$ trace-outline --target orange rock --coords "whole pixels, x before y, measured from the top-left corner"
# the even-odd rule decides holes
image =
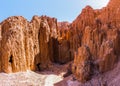
[[[111,41],[106,41],[105,43],[103,42],[101,46],[99,56],[100,57],[99,60],[100,58],[99,67],[100,72],[105,72],[113,68],[115,63],[116,63],[117,57],[115,54],[113,46],[113,42]]]
[[[39,65],[41,69],[46,68],[48,68],[48,66],[51,62],[52,57],[53,59],[53,55],[54,53],[51,54],[50,52],[53,51],[53,46],[52,41],[50,41],[51,37],[53,38],[57,38],[57,22],[54,18],[50,18],[45,16],[40,17],[36,16],[34,16],[30,24],[27,20],[22,17],[18,16],[19,17],[11,17],[5,20],[5,21],[1,23],[1,31],[2,36],[0,49],[1,63],[1,71],[7,72],[7,73],[11,72],[15,72],[22,71],[39,69],[37,65],[37,64],[41,64]],[[51,45],[52,47],[50,47]],[[52,22],[49,22],[50,21]]]
[[[95,10],[88,6],[84,9],[83,9],[81,14],[75,19],[71,25],[71,29],[70,30],[72,35],[71,36],[70,45],[71,47],[72,45],[71,50],[75,51],[73,53],[78,50],[79,51],[79,47],[83,47],[85,45],[89,47],[92,59],[95,61],[95,63],[98,62],[98,63],[94,65],[100,64],[99,65],[99,70],[100,72],[104,72],[112,69],[113,68],[115,63],[119,56],[120,48],[119,43],[120,45],[120,35],[119,37],[120,30],[119,32],[120,24],[120,16],[119,18],[120,10],[119,12],[120,6],[120,0],[110,0],[109,4],[105,7],[101,9]],[[73,71],[73,72],[79,80],[83,81],[87,79],[84,78],[83,80],[80,78],[85,76],[84,75],[76,74],[76,71]],[[75,58],[80,56],[76,54],[73,65],[74,64],[78,64],[78,62],[81,63],[81,61],[77,58]],[[82,70],[81,65],[76,65],[77,68],[81,68],[79,70],[79,72]],[[82,52],[78,52],[80,53],[84,53]],[[84,62],[82,58],[81,60]],[[84,51],[84,49],[82,50]]]
[[[79,52],[75,53],[74,62],[72,68],[73,73],[79,81],[84,82],[85,82],[91,78],[92,67],[91,62],[92,64],[92,58],[88,47],[87,46],[83,46],[79,48],[78,47],[78,51]]]
[[[30,22],[29,22],[24,18],[20,16],[12,17],[11,17],[0,23],[0,71],[6,72],[6,73],[22,71],[31,70],[37,70],[48,69],[51,64],[55,62],[60,63],[65,63],[70,61],[74,59],[73,68],[73,72],[77,78],[79,80],[83,82],[84,82],[90,79],[91,75],[92,68],[90,64],[87,64],[93,60],[90,59],[93,59],[95,64],[93,65],[99,65],[99,70],[100,72],[104,72],[110,70],[114,67],[114,65],[119,58],[120,46],[120,0],[110,0],[110,1],[107,6],[101,9],[94,10],[91,6],[87,6],[83,9],[81,13],[71,24],[67,22],[57,22],[57,19],[44,16],[38,17],[40,16],[34,16]]]

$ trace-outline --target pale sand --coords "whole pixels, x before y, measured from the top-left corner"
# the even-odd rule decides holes
[[[47,72],[46,75],[44,71],[44,74],[42,74],[30,71],[26,71],[28,72],[21,72],[9,74],[4,73],[0,73],[0,86],[53,86],[53,84],[58,82],[62,80],[63,78],[61,76],[50,73]]]

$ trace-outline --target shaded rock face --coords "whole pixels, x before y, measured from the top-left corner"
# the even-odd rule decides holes
[[[103,9],[97,10],[92,9],[90,6],[88,6],[82,10],[82,13],[75,19],[71,25],[71,28],[70,33],[72,34],[71,37],[71,45],[73,45],[72,49],[73,51],[79,53],[76,55],[75,53],[74,58],[75,56],[74,63],[72,64],[80,64],[82,62],[79,60],[80,58],[81,55],[81,58],[86,58],[83,52],[79,52],[79,47],[83,47],[84,45],[88,46],[88,47],[90,51],[91,57],[94,62],[93,63],[96,67],[97,65],[97,71],[101,72],[105,72],[112,69],[115,65],[117,61],[120,54],[119,55],[120,49],[120,28],[120,17],[119,19],[120,10],[119,12],[120,6],[120,1],[118,0],[110,0],[110,1],[106,8],[105,6]],[[82,68],[81,65],[76,65],[76,68],[79,68],[79,70],[76,69],[76,72],[75,69],[75,65],[74,65],[73,66],[73,73],[75,74],[76,78],[82,82],[83,82],[89,79],[85,78],[84,74],[81,73]],[[89,67],[87,72],[86,70],[86,73],[89,74]],[[84,77],[82,80],[81,77]],[[83,49],[82,49],[83,51],[85,50]],[[86,60],[90,61],[87,59],[86,59]],[[82,74],[77,74],[80,73]],[[89,75],[88,77],[90,78]]]
[[[70,38],[69,25],[71,25],[67,22],[58,22],[58,59],[57,57],[56,62],[61,63],[59,64],[63,64],[74,59],[73,58],[71,55],[70,44]]]
[[[88,47],[87,46],[83,46],[79,48],[78,47],[78,51],[79,52],[75,53],[74,62],[72,67],[73,73],[79,81],[84,82],[85,82],[90,79],[92,70],[92,58]]]
[[[103,42],[100,48],[100,52],[99,50],[100,54],[99,57],[100,61],[99,64],[99,68],[100,72],[104,72],[109,70],[112,69],[117,59],[117,57],[114,50],[112,41],[105,41],[105,43]]]

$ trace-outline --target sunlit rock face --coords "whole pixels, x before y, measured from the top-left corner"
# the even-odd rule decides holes
[[[7,19],[1,23],[1,34],[2,40],[1,38],[0,55],[1,71],[6,72],[15,72],[22,71],[39,69],[39,66],[42,70],[44,68],[48,68],[48,66],[51,62],[53,58],[53,46],[54,40],[51,39],[57,39],[57,20],[53,18],[51,18],[44,16],[40,17],[36,16],[34,16],[31,22],[28,22],[27,20],[20,16],[16,17],[11,17]]]
[[[25,71],[27,68],[25,54],[25,47],[24,42],[25,44],[24,40],[25,42],[24,37],[24,31],[27,26],[27,21],[22,17],[14,17],[9,18],[3,22],[2,21],[1,28],[1,37],[2,35],[0,50],[1,71],[8,72],[12,72]]]
[[[13,16],[15,17],[10,17],[4,21],[0,24],[0,60],[0,71],[9,73],[12,72],[16,72],[30,70],[40,70],[49,69],[49,66],[53,63],[60,63],[62,64],[67,62],[71,60],[70,51],[69,36],[69,32],[61,28],[65,26],[60,27],[58,26],[57,21],[55,18],[51,18],[46,16],[40,16],[42,17],[36,16],[34,16],[31,21],[32,22],[29,22],[24,18],[20,16]],[[66,24],[66,27],[68,27],[68,24]],[[58,29],[59,27],[59,31]]]

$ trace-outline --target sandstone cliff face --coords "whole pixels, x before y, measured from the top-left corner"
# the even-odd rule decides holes
[[[107,6],[103,8],[98,10],[94,10],[92,7],[88,6],[83,9],[82,12],[71,24],[67,22],[57,22],[57,19],[44,16],[38,17],[40,16],[34,16],[30,22],[29,22],[24,18],[20,16],[12,17],[11,17],[0,23],[0,72],[6,72],[6,73],[22,71],[31,70],[40,70],[49,69],[53,62],[54,63],[58,63],[63,64],[68,62],[74,59],[73,65],[72,68],[73,73],[79,81],[84,82],[90,79],[91,77],[91,72],[95,73],[94,72],[95,68],[93,67],[97,67],[96,70],[100,72],[105,72],[113,68],[119,58],[120,46],[120,13],[120,1],[118,0],[111,0]]]
[[[22,17],[11,17],[1,23],[1,37],[2,35],[0,50],[1,62],[1,71],[8,72],[15,72],[22,71],[39,69],[39,67],[42,68],[48,68],[48,66],[51,62],[52,61],[54,52],[50,52],[53,51],[53,44],[54,40],[50,41],[52,38],[55,39],[57,38],[57,20],[53,18],[51,18],[44,16],[40,17],[36,16],[34,16],[31,22],[28,22],[27,20]]]
[[[83,46],[79,48],[78,47],[78,51],[79,52],[75,53],[74,62],[72,68],[74,74],[79,81],[85,82],[90,79],[92,72],[92,58],[88,47],[87,46]]]
[[[27,67],[26,64],[25,51],[24,46],[25,48],[24,42],[24,38],[23,31],[25,27],[26,29],[27,23],[27,22],[24,18],[20,17],[22,18],[18,17],[13,18],[15,19],[10,18],[1,24],[1,32],[2,36],[1,43],[0,52],[1,50],[0,54],[1,58],[0,62],[1,60],[1,70],[5,72],[12,72],[25,71]],[[16,57],[18,58],[13,58]]]
[[[49,66],[53,63],[65,63],[71,60],[70,51],[69,37],[69,32],[64,29],[63,30],[60,26],[58,31],[58,26],[57,21],[55,18],[51,18],[46,16],[40,16],[42,17],[36,16],[34,16],[31,21],[32,22],[28,22],[27,20],[20,16],[15,16],[17,17],[11,17],[7,19],[0,24],[0,45],[1,43],[0,50],[0,71],[7,72],[7,73],[12,72],[16,72],[30,70],[38,70],[49,69]],[[66,27],[68,27],[67,24]],[[66,35],[67,33],[68,35]]]
[[[108,71],[108,70],[112,69],[117,59],[117,57],[114,50],[112,41],[105,41],[105,43],[103,42],[100,48],[100,52],[99,50],[100,53],[99,57],[100,61],[99,64],[99,71],[102,72]]]
[[[88,6],[84,9],[83,10],[81,14],[76,18],[71,25],[71,27],[74,32],[71,33],[77,33],[71,36],[73,37],[70,38],[74,38],[72,40],[73,45],[78,45],[76,49],[75,48],[76,52],[80,53],[82,52],[77,52],[79,51],[79,47],[83,47],[85,44],[90,50],[91,58],[93,59],[94,63],[98,68],[96,69],[100,72],[104,72],[109,70],[113,68],[118,59],[120,50],[120,34],[119,28],[120,28],[119,22],[120,20],[119,16],[120,10],[119,12],[120,6],[117,4],[120,4],[120,1],[118,0],[111,0],[108,5],[108,6],[102,9],[98,10],[94,10],[89,6]],[[82,70],[78,70],[74,71],[73,69],[73,72],[78,79],[82,82],[85,82],[83,81],[88,79],[84,78],[84,80],[83,80],[80,78],[85,76],[82,73],[80,77],[79,75],[81,74],[76,74]],[[76,64],[82,62],[79,60],[80,56],[77,56],[77,58],[75,53],[74,57],[76,57],[73,64]],[[84,53],[82,53],[84,55],[80,55],[84,58],[85,58]],[[79,65],[76,65],[81,68],[83,68]],[[89,68],[87,73],[89,74]],[[78,36],[80,38],[75,38]],[[84,73],[86,73],[85,71]]]
[[[59,54],[57,55],[59,55],[57,59],[56,58],[57,62],[62,63],[62,64],[67,62],[73,60],[73,57],[71,57],[70,44],[70,38],[69,25],[71,25],[67,22],[58,22],[58,31],[59,29],[58,35],[59,33],[58,37],[58,41],[59,43],[58,48]]]

